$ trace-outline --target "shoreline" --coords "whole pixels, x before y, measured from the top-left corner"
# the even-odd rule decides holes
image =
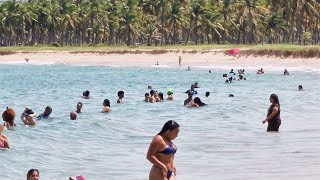
[[[182,67],[185,68],[189,66],[194,67],[228,67],[233,68],[240,67],[255,67],[259,68],[274,67],[282,68],[297,67],[303,67],[307,68],[320,69],[320,62],[318,58],[299,58],[289,57],[267,56],[262,53],[257,55],[250,55],[250,53],[255,52],[251,49],[245,49],[241,50],[240,56],[235,58],[225,54],[226,50],[222,49],[203,50],[185,49],[150,50],[147,49],[143,50],[127,50],[105,51],[47,51],[13,51],[4,55],[4,51],[1,51],[0,60],[0,64],[22,64],[26,63],[25,58],[29,59],[29,64],[38,63],[43,63],[81,65],[124,66],[154,66],[158,61],[160,65],[159,67],[165,66],[172,67],[179,67],[178,62],[179,55],[182,57]],[[263,50],[267,54],[267,50]],[[244,53],[249,52],[249,55]]]

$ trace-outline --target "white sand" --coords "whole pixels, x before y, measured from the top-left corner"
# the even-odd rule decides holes
[[[320,59],[307,59],[287,58],[285,59],[273,57],[248,57],[232,58],[234,57],[212,51],[208,53],[183,53],[183,52],[159,54],[154,55],[154,54],[143,53],[139,54],[92,54],[90,53],[74,54],[67,52],[56,52],[42,51],[44,52],[28,53],[19,53],[11,55],[0,56],[0,63],[2,64],[25,63],[25,58],[28,58],[31,65],[33,62],[42,63],[51,62],[57,64],[89,65],[99,65],[122,66],[153,66],[158,61],[160,65],[159,67],[171,67],[175,68],[179,67],[178,62],[178,57],[182,56],[182,67],[186,69],[189,65],[192,68],[204,68],[208,69],[223,68],[234,68],[255,69],[263,67],[265,69],[269,68],[282,70],[285,68],[298,69],[300,68],[314,70],[320,70]]]

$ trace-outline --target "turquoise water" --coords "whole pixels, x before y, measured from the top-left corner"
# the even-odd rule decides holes
[[[175,140],[178,150],[176,155],[177,177],[181,180],[209,180],[216,179],[221,180],[266,179],[270,180],[291,179],[319,179],[320,153],[320,111],[319,72],[312,71],[308,72],[302,70],[290,71],[291,76],[283,76],[281,70],[266,71],[265,75],[256,75],[253,70],[246,72],[247,81],[225,84],[221,74],[228,70],[216,69],[210,75],[206,68],[200,68],[187,72],[181,69],[146,67],[106,67],[59,65],[1,65],[0,66],[0,109],[2,113],[8,105],[16,110],[16,122],[18,126],[16,131],[5,131],[13,150],[0,151],[1,180],[24,179],[29,168],[38,168],[40,172],[40,179],[66,179],[70,176],[82,174],[90,180],[107,179],[130,180],[147,180],[151,164],[145,158],[149,144],[153,136],[158,133],[165,122],[172,119],[178,122],[181,126],[179,137]],[[278,94],[280,99],[282,123],[279,133],[265,133],[266,125],[262,125],[269,103],[269,96],[272,92]],[[27,105],[39,115],[47,104],[53,107],[52,120],[40,120],[35,127],[24,127],[19,116]],[[174,102],[153,103],[142,102],[149,83],[154,89],[164,93],[168,89],[174,89]],[[201,108],[185,108],[182,101],[187,98],[185,92],[195,80],[199,82],[198,96],[209,106]],[[84,102],[83,111],[76,121],[69,121],[69,113],[74,110],[78,101]],[[108,114],[100,113],[104,98],[110,99],[112,112]],[[125,91],[124,104],[116,104],[118,90]],[[89,89],[93,98],[88,100],[81,98],[82,91]],[[300,83],[306,91],[298,92],[297,88]],[[212,94],[207,98],[203,97],[207,90]],[[228,93],[233,93],[235,97],[229,98]]]

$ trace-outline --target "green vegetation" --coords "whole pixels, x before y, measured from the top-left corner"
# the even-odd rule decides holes
[[[248,45],[264,44],[252,48],[263,48],[270,47],[266,44],[293,44],[289,46],[283,45],[269,46],[274,49],[301,49],[301,46],[293,45],[314,45],[319,44],[320,30],[320,0],[34,0],[22,1],[10,0],[0,3],[0,42],[1,46],[20,46],[8,49],[27,50],[50,50],[59,48],[61,50],[75,50],[74,46],[82,46],[77,50],[107,50],[128,47],[150,49],[146,46],[166,46],[166,48],[184,49],[191,45],[202,45],[198,47],[192,46],[192,49],[223,48],[234,47],[236,46],[224,44],[243,44],[239,47],[252,47]],[[212,44],[223,44],[216,47]],[[31,48],[22,46],[37,46]],[[144,47],[135,47],[140,45]]]

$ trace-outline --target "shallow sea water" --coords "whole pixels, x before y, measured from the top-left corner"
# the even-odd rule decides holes
[[[176,156],[177,178],[181,180],[210,180],[214,179],[221,180],[264,179],[272,180],[295,179],[319,179],[320,153],[320,102],[320,75],[319,71],[290,70],[291,76],[283,76],[283,71],[265,69],[266,74],[257,76],[253,70],[245,73],[247,80],[225,85],[222,74],[228,70],[216,69],[210,75],[207,68],[196,68],[189,72],[178,68],[83,66],[61,65],[0,64],[0,109],[2,113],[8,105],[16,110],[16,131],[3,131],[9,138],[12,150],[0,150],[0,164],[1,180],[24,179],[29,168],[39,168],[41,180],[56,179],[62,180],[75,175],[83,175],[90,180],[107,179],[116,180],[147,180],[151,164],[146,158],[146,153],[152,137],[159,132],[165,122],[172,119],[178,122],[181,127],[179,136],[174,142],[178,148]],[[269,106],[269,97],[272,92],[278,94],[280,99],[282,124],[279,133],[265,133],[266,125],[262,124]],[[31,107],[37,114],[41,113],[47,105],[53,106],[52,120],[42,120],[34,127],[24,127],[20,119],[20,115],[26,106]],[[175,101],[150,104],[142,101],[149,83],[156,90],[165,93],[167,89],[173,89]],[[190,88],[190,84],[199,81],[198,95],[208,106],[200,108],[188,108],[183,106],[183,102],[187,95],[183,92]],[[69,113],[74,110],[78,101],[84,102],[83,111],[75,122],[70,120]],[[104,98],[110,99],[112,112],[108,114],[101,113]],[[125,91],[124,104],[116,104],[118,90]],[[88,89],[91,93],[92,99],[81,99],[81,93]],[[304,91],[296,91],[299,84],[303,85]],[[204,95],[209,90],[211,94],[207,99]],[[227,96],[231,93],[235,94],[234,99]]]

